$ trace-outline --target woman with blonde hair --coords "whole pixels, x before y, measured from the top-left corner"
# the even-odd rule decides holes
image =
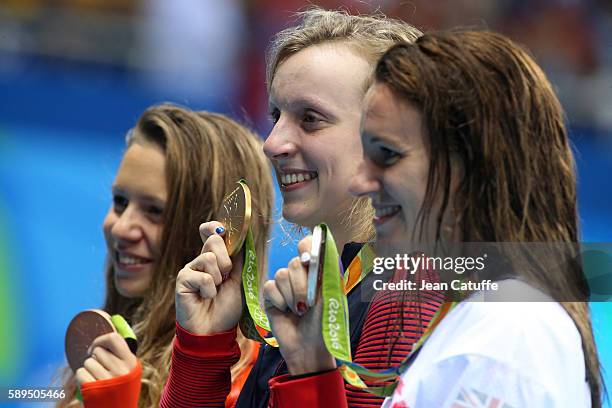
[[[437,309],[438,299],[405,305],[405,313],[412,318],[403,330],[394,330],[399,311],[387,309],[385,302],[364,289],[373,276],[367,262],[370,245],[363,245],[373,237],[371,219],[373,212],[367,198],[355,199],[349,194],[348,184],[363,153],[359,141],[360,116],[364,94],[369,85],[375,62],[389,46],[399,41],[413,42],[422,33],[406,23],[381,16],[355,16],[342,12],[313,8],[299,14],[300,23],[277,34],[270,48],[267,73],[270,113],[274,125],[264,145],[264,151],[273,164],[283,198],[283,217],[299,226],[311,229],[322,222],[328,225],[342,254],[341,259],[347,279],[344,289],[348,294],[350,341],[355,360],[371,369],[399,361],[409,352],[413,343]],[[160,406],[216,406],[222,403],[230,388],[226,372],[239,351],[235,347],[235,331],[242,312],[243,297],[240,291],[241,259],[230,259],[223,245],[218,222],[210,222],[202,226],[208,251],[182,270],[177,277],[177,334],[170,376]],[[274,385],[287,374],[293,378],[301,374],[317,357],[305,348],[286,353],[270,346],[264,346],[237,402],[237,407],[264,407],[275,400]],[[379,406],[383,399],[347,385],[346,394],[351,406]],[[303,294],[294,298],[289,307],[298,314],[306,314],[309,308]],[[286,267],[275,275],[289,288],[292,283]],[[380,337],[380,327],[390,327],[391,333],[386,337]],[[292,335],[310,335],[293,331]]]
[[[206,112],[198,112],[172,105],[165,104],[147,109],[125,139],[127,147],[112,187],[113,201],[102,226],[108,248],[106,273],[107,289],[104,310],[110,314],[121,314],[131,323],[139,341],[137,355],[132,355],[123,339],[117,334],[100,336],[91,347],[91,356],[76,373],[69,372],[65,385],[69,396],[59,406],[77,406],[76,390],[79,385],[84,407],[122,406],[150,407],[158,405],[163,385],[168,373],[175,329],[174,292],[177,270],[201,251],[202,245],[196,226],[215,218],[221,208],[224,197],[236,188],[236,182],[243,178],[248,180],[252,195],[254,239],[260,267],[265,268],[266,251],[273,198],[272,184],[269,166],[261,150],[261,141],[256,134],[223,115]],[[240,387],[252,365],[259,344],[238,335],[242,358],[231,368],[231,379]]]
[[[378,222],[375,248],[386,258],[410,253],[416,248],[439,248],[456,260],[475,254],[486,259],[482,266],[462,276],[451,271],[449,288],[458,289],[455,280],[474,287],[466,292],[447,290],[456,302],[446,304],[419,349],[401,365],[394,393],[382,406],[388,408],[414,408],[476,406],[517,407],[602,407],[603,387],[588,307],[589,290],[580,261],[575,168],[561,105],[543,71],[526,51],[501,34],[472,31],[447,31],[427,33],[415,42],[398,44],[385,53],[377,65],[374,82],[366,96],[362,134],[364,160],[350,187],[355,196],[370,196],[376,209],[388,213],[383,222]],[[313,392],[320,395],[321,406],[348,406],[342,386],[316,390],[303,382],[285,387],[282,402],[275,407],[308,407],[295,397]],[[273,331],[277,320],[293,312],[286,310],[286,296],[273,285],[266,292]],[[328,376],[330,382],[341,378],[333,359],[322,358],[310,367],[314,377]],[[276,332],[280,348],[310,347],[299,340],[285,335],[287,330]],[[292,315],[295,325],[307,324],[306,316]],[[320,332],[320,325],[308,325],[307,329]],[[294,273],[305,280],[303,267]],[[326,350],[315,350],[324,357]],[[481,285],[492,280],[496,285]]]

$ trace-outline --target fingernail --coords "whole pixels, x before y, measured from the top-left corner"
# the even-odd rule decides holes
[[[309,263],[311,259],[311,256],[309,252],[303,252],[300,256],[300,262],[305,265]]]
[[[300,301],[296,303],[296,308],[300,316],[306,313],[307,309],[307,306],[305,302],[304,301]]]
[[[215,232],[219,235],[223,234],[225,232],[225,228],[221,226],[220,226],[215,229]]]

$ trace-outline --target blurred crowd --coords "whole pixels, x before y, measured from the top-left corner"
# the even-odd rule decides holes
[[[108,69],[142,82],[144,86],[167,91],[182,96],[203,96],[233,104],[246,112],[255,124],[262,124],[267,115],[265,88],[265,49],[273,33],[292,22],[296,11],[313,4],[328,8],[344,8],[352,12],[370,13],[376,11],[408,21],[425,31],[464,26],[500,31],[528,47],[553,80],[572,125],[612,130],[612,2],[604,0],[389,0],[370,1],[344,0],[322,0],[314,2],[295,0],[118,0],[0,0],[0,76],[21,69],[25,63],[60,64],[86,69],[91,67]]]

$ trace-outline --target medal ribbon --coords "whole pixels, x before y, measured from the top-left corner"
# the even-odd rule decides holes
[[[432,318],[420,339],[414,344],[411,352],[400,365],[385,370],[373,371],[353,362],[351,357],[347,294],[371,271],[375,254],[370,244],[364,245],[347,269],[346,273],[342,277],[340,259],[335,242],[328,228],[322,224],[325,235],[325,255],[323,261],[321,296],[323,304],[322,321],[322,335],[327,349],[337,361],[339,371],[347,383],[376,395],[385,397],[393,394],[399,377],[409,366],[413,358],[436,327],[458,302],[445,302]],[[257,261],[252,232],[249,228],[245,242],[242,277],[245,305],[240,322],[240,328],[247,338],[278,347],[278,343],[274,337],[264,337],[258,328],[270,332],[269,322],[259,303],[259,279],[257,271]],[[394,381],[379,387],[368,387],[364,381],[377,382]]]
[[[270,327],[268,319],[259,302],[259,278],[257,264],[257,258],[255,249],[253,236],[251,228],[249,228],[247,234],[244,245],[244,258],[242,274],[242,286],[246,307],[243,307],[242,315],[239,323],[242,333],[248,338],[274,347],[278,347],[278,343],[274,337],[263,337],[258,328],[270,332]]]
[[[329,352],[336,358],[339,371],[346,382],[360,389],[364,389],[373,394],[386,397],[392,395],[396,387],[399,376],[407,369],[411,362],[411,357],[416,354],[435,328],[457,303],[444,303],[431,320],[420,339],[414,344],[411,352],[400,365],[385,370],[377,371],[370,370],[352,361],[351,356],[348,320],[348,310],[346,294],[360,282],[369,272],[366,268],[356,267],[351,271],[351,265],[373,265],[374,253],[369,245],[364,245],[365,251],[360,251],[359,255],[351,263],[343,280],[340,274],[338,253],[331,233],[327,227],[323,225],[326,236],[325,245],[325,257],[323,265],[322,290],[323,313],[322,326],[322,332],[325,344]],[[377,387],[368,387],[363,380],[376,383],[394,380],[389,384]]]
[[[260,305],[258,296],[259,292],[259,282],[257,270],[257,263],[256,254],[252,232],[249,227],[244,246],[245,251],[242,275],[242,279],[245,302],[240,322],[240,326],[241,330],[246,337],[253,340],[268,344],[274,347],[278,347],[278,344],[274,337],[263,337],[262,331],[271,331],[268,320]],[[370,244],[364,244],[352,261],[344,274],[343,290],[346,295],[372,270],[373,260],[375,256],[373,249]],[[336,247],[334,243],[333,248],[335,255],[333,259],[338,259]]]
[[[327,226],[321,224],[325,234],[325,254],[323,263],[321,295],[323,304],[322,321],[322,335],[327,349],[337,361],[339,371],[347,383],[376,395],[385,397],[392,395],[398,383],[398,378],[408,367],[416,354],[436,327],[458,302],[445,302],[432,318],[420,339],[414,344],[411,352],[400,365],[385,370],[373,371],[353,362],[351,357],[347,294],[371,271],[375,255],[373,250],[369,244],[364,245],[347,269],[342,278],[340,260],[335,242]],[[247,338],[278,347],[278,343],[274,337],[264,337],[258,328],[270,332],[269,322],[259,303],[259,279],[257,271],[257,260],[252,231],[249,227],[244,246],[244,259],[242,277],[245,305],[240,322],[240,328]],[[391,383],[376,387],[368,387],[364,381],[375,382],[373,383],[392,381]]]
[[[323,263],[321,296],[323,304],[322,315],[322,333],[325,344],[328,350],[337,360],[346,361],[351,361],[351,357],[348,304],[343,281],[340,271],[341,266],[339,257],[334,240],[329,230],[326,225],[321,224],[325,237],[325,249]]]
[[[365,243],[358,253],[353,259],[345,271],[343,279],[344,281],[344,293],[347,295],[363,280],[368,273],[372,271],[375,254],[373,249],[370,243]]]
[[[449,312],[455,307],[458,302],[444,302],[431,320],[423,334],[420,338],[413,346],[411,351],[399,365],[385,370],[378,371],[370,370],[360,365],[353,362],[341,361],[338,362],[340,372],[344,379],[350,384],[358,388],[363,389],[373,394],[384,397],[391,396],[398,384],[398,379],[409,366],[412,362],[413,356],[415,356],[436,327]],[[364,381],[374,382],[374,383],[390,381],[393,380],[391,383],[376,387],[368,387]]]

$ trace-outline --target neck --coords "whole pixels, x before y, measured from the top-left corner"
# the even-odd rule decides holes
[[[336,224],[327,223],[328,227],[333,235],[334,240],[339,253],[340,255],[344,247],[348,242],[354,241],[357,234],[353,229],[349,227],[344,223],[340,222]]]

